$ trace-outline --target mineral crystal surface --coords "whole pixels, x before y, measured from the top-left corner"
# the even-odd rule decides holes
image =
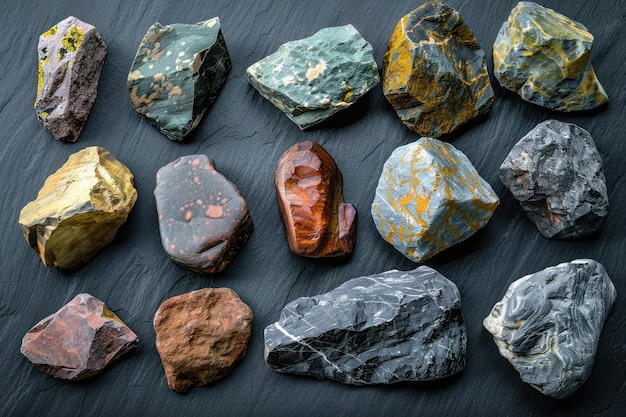
[[[36,199],[27,204],[20,212],[19,224],[28,243],[39,254],[45,266],[63,269],[72,269],[80,267],[88,261],[103,247],[113,239],[118,229],[126,220],[137,198],[137,192],[133,185],[133,175],[127,167],[112,156],[110,152],[103,148],[94,146],[86,148],[71,155],[65,164],[46,180]]]
[[[220,20],[216,17],[196,24],[175,24],[163,26],[157,22],[149,28],[140,45],[128,75],[128,86],[132,104],[136,111],[144,116],[165,135],[172,140],[182,141],[198,125],[222,86],[231,67],[230,57],[221,31]]]
[[[234,291],[228,288],[205,288],[173,297],[165,301],[156,312],[153,323],[156,334],[156,346],[162,362],[169,387],[176,392],[185,392],[195,386],[204,386],[227,376],[235,366],[245,355],[250,336],[253,317],[252,311],[238,296]]]
[[[430,0],[400,19],[389,41],[388,50],[384,57],[382,74],[384,95],[407,127],[423,136],[436,138],[451,132],[471,120],[488,112],[495,99],[487,71],[485,54],[467,25],[463,21],[459,13],[444,3]]]
[[[327,257],[347,255],[352,252],[356,238],[357,211],[351,204],[343,202],[342,175],[331,155],[317,142],[306,141],[297,144],[288,149],[279,160],[274,176],[279,208],[284,222],[290,249],[297,254],[309,257]]]
[[[101,37],[93,26],[74,17],[70,16],[48,30],[40,36],[38,46],[38,77],[37,96],[34,105],[38,118],[58,140],[73,142],[77,140],[86,122],[97,95],[97,88],[107,49]]]
[[[378,230],[382,237],[404,255],[415,262],[421,262],[433,256],[439,252],[469,237],[488,222],[500,201],[490,186],[478,173],[466,156],[450,144],[431,138],[422,138],[417,141],[395,149],[384,165],[371,209],[372,216]]]
[[[274,53],[253,64],[246,70],[249,81],[259,93],[282,111],[303,130],[350,106],[368,91],[379,83],[378,69],[373,54],[373,48],[351,24],[345,26],[324,28],[310,37],[285,43]]]
[[[466,333],[462,315],[460,297],[457,286],[436,271],[424,265],[412,271],[391,271],[352,279],[330,292],[312,297],[303,297],[291,302],[284,307],[277,322],[267,327],[264,332],[266,361],[274,370],[331,379],[347,384],[360,385],[387,384],[402,381],[424,381],[444,378],[462,371],[465,365],[466,349]]]
[[[139,341],[137,335],[112,312],[103,302],[88,294],[82,292],[55,313],[45,318],[28,331],[22,340],[21,353],[25,356],[43,372],[53,377],[70,380],[78,380],[90,377],[101,371],[137,345]]]
[[[567,112],[593,109],[608,101],[608,96],[597,78],[591,63],[590,58],[594,39],[585,26],[555,11],[532,2],[521,1],[513,8],[507,21],[503,23],[493,46],[494,74],[502,86],[519,94],[523,99],[535,104],[555,110]]]
[[[548,120],[536,126],[514,146],[500,167],[500,178],[504,184],[520,202],[522,208],[545,238],[568,239],[582,237],[597,232],[601,227],[608,213],[609,205],[602,160],[590,134],[576,125],[555,120]]]
[[[567,397],[580,388],[590,375],[603,325],[616,300],[616,291],[603,266],[594,260],[584,259],[560,264],[526,276],[512,283],[501,301],[494,306],[489,316],[484,319],[483,325],[492,335],[501,355],[507,359],[520,374],[522,380],[530,384],[544,394],[557,398]]]
[[[160,169],[157,173],[154,194],[156,202],[161,239],[164,249],[173,262],[190,270],[201,273],[216,273],[222,271],[246,243],[253,230],[253,223],[245,201],[235,186],[216,170],[213,160],[204,155],[191,155],[181,157]]]

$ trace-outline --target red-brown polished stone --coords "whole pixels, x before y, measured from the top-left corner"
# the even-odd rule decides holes
[[[282,215],[290,248],[296,254],[314,258],[344,256],[352,252],[356,239],[356,209],[349,203],[343,203],[342,175],[329,153],[318,143],[305,141],[291,147],[280,158],[274,177],[279,207]]]
[[[101,371],[107,366],[139,343],[138,336],[98,299],[86,293],[78,295],[58,311],[42,320],[26,333],[22,341],[21,352],[25,356],[43,372],[54,377],[69,380],[77,380],[89,377]]]
[[[250,336],[253,316],[251,309],[243,302],[234,291],[228,288],[205,288],[170,298],[159,307],[154,317],[153,323],[156,334],[156,346],[164,368],[169,387],[178,392],[186,392],[194,386],[203,386],[222,378],[229,374],[237,363],[244,357]]]

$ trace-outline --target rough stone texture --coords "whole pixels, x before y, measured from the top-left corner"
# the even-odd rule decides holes
[[[259,93],[282,111],[303,130],[324,120],[354,103],[368,91],[379,83],[378,69],[373,54],[373,48],[351,24],[345,26],[324,28],[310,37],[285,43],[274,53],[253,64],[246,70],[249,81]]]
[[[352,252],[356,239],[357,211],[351,204],[343,202],[342,175],[331,155],[317,142],[305,141],[292,146],[280,158],[274,176],[279,208],[284,222],[290,249],[296,254],[309,257],[329,257],[346,255]]]
[[[21,353],[25,356],[43,372],[53,377],[70,380],[78,380],[90,377],[101,371],[137,345],[139,341],[138,336],[98,299],[86,293],[80,293],[55,313],[43,319],[27,332],[22,340]]]
[[[73,142],[77,140],[86,122],[97,95],[97,88],[101,71],[107,51],[107,48],[101,37],[93,26],[74,17],[70,16],[48,30],[39,37],[38,50],[38,77],[37,96],[34,105],[38,118],[58,140]]]
[[[382,237],[404,255],[415,262],[421,262],[433,256],[439,252],[469,237],[488,222],[500,201],[490,186],[478,173],[465,155],[449,144],[432,138],[422,138],[415,142],[396,148],[384,165],[371,209],[372,216],[378,230]]]
[[[66,163],[53,174],[47,178],[36,199],[27,204],[20,212],[19,224],[28,243],[39,254],[45,266],[63,269],[73,269],[82,266],[114,238],[117,230],[126,220],[137,198],[137,192],[133,185],[133,174],[125,165],[118,161],[104,148],[92,146],[70,155]]]
[[[591,373],[602,327],[616,300],[616,291],[603,266],[594,260],[586,259],[563,263],[523,277],[511,284],[502,300],[494,306],[489,316],[484,319],[483,325],[492,335],[501,355],[507,359],[520,374],[522,379],[544,394],[557,398],[567,397],[579,389]]]
[[[157,22],[149,28],[140,45],[128,75],[128,86],[132,105],[138,113],[142,114],[167,137],[172,140],[182,141],[192,130],[196,128],[221,88],[231,67],[230,57],[222,34],[219,18],[216,17],[196,24],[175,24],[163,26]]]
[[[396,26],[390,40],[383,62],[383,93],[407,127],[423,136],[436,138],[453,131],[471,120],[488,112],[494,101],[494,96],[487,71],[485,54],[467,25],[463,21],[459,13],[442,2],[432,1],[425,3],[401,19]]]
[[[161,239],[164,249],[173,262],[190,270],[201,273],[217,273],[223,270],[246,243],[253,230],[253,223],[246,204],[237,187],[216,171],[214,162],[205,155],[191,155],[181,157],[157,171],[155,195]]]
[[[596,76],[590,60],[591,51],[594,39],[585,26],[551,9],[546,8],[535,3],[522,1],[518,3],[512,10],[507,21],[502,26],[493,45],[494,74],[502,86],[519,94],[526,101],[555,110],[569,112],[593,109],[608,101],[608,96]]]
[[[228,375],[245,354],[250,336],[253,317],[252,311],[238,296],[234,291],[228,288],[205,288],[170,298],[159,307],[154,317],[153,325],[156,332],[156,346],[164,368],[169,388],[175,391],[185,392],[195,386],[203,386],[218,380]]]
[[[515,145],[500,167],[500,177],[505,186],[509,188],[529,218],[545,238],[568,239],[582,237],[597,232],[601,227],[608,213],[609,204],[602,160],[590,134],[576,125],[555,120],[549,120],[539,124]]]
[[[312,297],[302,297],[286,305],[282,310],[279,321],[267,327],[264,333],[266,362],[276,371],[308,375],[354,385],[386,384],[402,381],[424,381],[444,378],[462,371],[465,365],[466,335],[461,309],[460,295],[455,285],[433,269],[422,266],[414,270],[405,272],[396,270],[352,279],[328,293]]]

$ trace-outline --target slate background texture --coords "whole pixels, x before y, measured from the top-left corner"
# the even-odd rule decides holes
[[[356,388],[332,381],[275,373],[263,361],[263,328],[277,320],[282,306],[300,296],[325,293],[351,278],[394,269],[408,270],[417,267],[380,238],[369,213],[381,167],[394,148],[419,138],[401,123],[377,86],[356,105],[320,126],[303,132],[248,84],[244,68],[276,50],[283,42],[308,36],[324,27],[352,23],[373,46],[379,67],[395,23],[422,2],[366,0],[258,1],[145,0],[88,2],[75,0],[17,1],[5,6],[0,17],[0,122],[3,132],[0,153],[1,214],[3,237],[0,241],[0,416],[174,416],[473,416],[618,416],[626,412],[625,263],[626,224],[622,221],[626,167],[623,126],[626,118],[626,86],[623,65],[626,60],[626,5],[623,0],[595,2],[545,0],[541,3],[585,24],[596,39],[591,61],[610,98],[609,105],[592,114],[558,114],[532,105],[500,87],[491,76],[497,99],[488,116],[446,139],[465,153],[502,200],[490,223],[473,237],[425,262],[455,282],[460,291],[468,334],[468,364],[462,375],[445,381]],[[524,275],[576,258],[592,258],[604,264],[618,291],[617,304],[605,324],[591,376],[579,391],[564,400],[550,399],[523,382],[501,355],[481,322],[512,282]],[[17,224],[20,209],[35,197],[47,177],[62,165],[70,154],[90,145],[102,145],[132,170],[140,198],[113,242],[82,269],[69,273],[46,268],[25,241]],[[611,208],[603,228],[597,236],[575,241],[551,241],[542,237],[498,178],[498,167],[514,144],[539,122],[551,118],[573,122],[590,132],[603,158]],[[218,15],[234,65],[219,96],[195,133],[184,144],[169,141],[131,108],[126,85],[126,76],[144,32],[154,23],[193,23]],[[156,170],[180,156],[203,152],[214,159],[218,170],[237,185],[248,203],[256,228],[247,244],[223,274],[203,277],[172,264],[161,247],[153,195]],[[213,385],[178,394],[168,389],[156,348],[152,320],[157,307],[169,297],[202,287],[232,287],[254,311],[253,332],[246,356],[230,376]],[[273,173],[281,153],[303,139],[318,141],[329,151],[344,174],[344,198],[355,205],[359,214],[357,245],[352,256],[344,261],[307,260],[289,252],[273,189]],[[85,382],[72,383],[53,379],[38,371],[19,351],[22,336],[38,321],[52,313],[82,291],[100,298],[140,336],[140,347],[105,372]],[[96,102],[83,132],[76,144],[58,143],[37,119],[33,107],[36,92],[38,35],[70,14],[96,26],[108,47]],[[492,43],[516,0],[449,0],[473,31],[488,57],[488,69],[493,74]]]

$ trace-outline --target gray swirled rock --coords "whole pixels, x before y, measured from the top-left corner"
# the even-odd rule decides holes
[[[324,120],[354,103],[368,91],[379,83],[378,69],[373,54],[373,48],[351,24],[346,26],[324,28],[310,37],[285,43],[274,53],[251,65],[246,71],[250,83],[259,93],[282,111],[303,130]]]
[[[546,238],[567,239],[582,237],[594,233],[600,229],[608,213],[609,204],[602,159],[590,134],[574,124],[553,120],[549,120],[539,124],[520,140],[512,149],[500,167],[500,179],[518,201],[528,217]]]
[[[507,359],[520,374],[522,380],[547,395],[557,398],[563,398],[572,394],[586,381],[591,372],[602,327],[616,300],[616,291],[603,266],[594,260],[586,259],[563,263],[523,277],[511,284],[502,300],[494,306],[489,316],[484,319],[483,325],[492,335],[501,355]]]
[[[462,371],[466,361],[466,333],[461,310],[460,294],[456,286],[437,271],[425,266],[409,271],[393,270],[374,275],[355,278],[327,293],[311,297],[302,297],[284,306],[278,321],[265,329],[265,360],[275,371],[308,375],[320,378],[326,378],[353,385],[387,384],[402,381],[424,381],[444,378]]]

